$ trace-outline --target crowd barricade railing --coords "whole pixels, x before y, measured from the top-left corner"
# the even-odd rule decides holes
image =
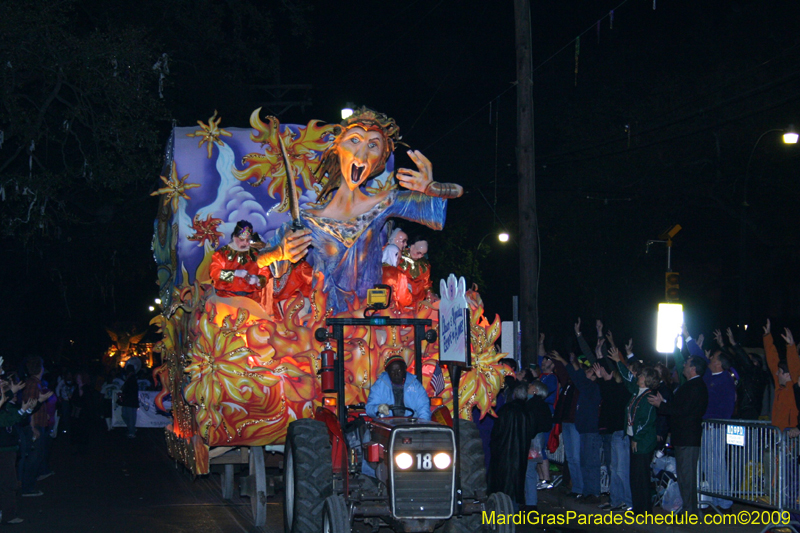
[[[800,445],[800,438],[790,438],[782,431],[768,422],[747,420],[729,420],[712,419],[703,421],[702,442],[697,473],[698,494],[708,497],[734,501],[777,510],[799,510],[800,482],[798,460],[798,449]]]
[[[547,450],[547,458],[552,462],[563,465],[566,461],[565,456],[565,452],[563,440],[563,435],[559,434],[559,444],[555,452],[551,453]]]
[[[785,432],[783,437],[784,447],[785,481],[784,502],[783,509],[791,511],[796,514],[800,514],[800,436],[788,437]]]

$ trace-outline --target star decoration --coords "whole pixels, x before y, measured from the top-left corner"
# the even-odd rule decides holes
[[[192,199],[186,192],[188,189],[200,187],[200,184],[188,184],[184,181],[189,177],[189,173],[181,178],[178,178],[175,161],[173,161],[171,167],[171,173],[169,179],[163,176],[159,176],[166,186],[150,194],[151,196],[162,195],[167,195],[167,200],[171,205],[173,212],[178,212],[179,197],[188,200]]]
[[[220,135],[231,137],[232,133],[220,128],[219,125],[221,118],[217,118],[217,110],[215,110],[213,116],[209,118],[208,126],[201,121],[197,121],[198,125],[203,129],[187,134],[187,136],[200,138],[198,145],[198,149],[205,143],[207,143],[207,148],[208,158],[210,159],[212,155],[213,142],[221,146],[224,144],[220,139]]]
[[[199,214],[195,214],[192,225],[189,227],[195,231],[194,235],[188,236],[188,240],[195,241],[199,241],[198,246],[203,246],[204,241],[208,240],[214,249],[219,246],[219,240],[224,234],[218,231],[217,228],[223,221],[217,218],[212,218],[210,214],[203,220],[200,219]]]

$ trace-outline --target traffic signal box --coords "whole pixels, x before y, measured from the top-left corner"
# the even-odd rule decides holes
[[[676,302],[680,300],[679,291],[679,272],[667,272],[665,275],[665,297],[667,302]]]

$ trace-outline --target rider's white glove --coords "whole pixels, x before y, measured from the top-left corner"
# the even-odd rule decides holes
[[[377,410],[379,414],[381,414],[385,416],[389,416],[390,414],[390,410],[388,405],[386,404],[380,404]]]

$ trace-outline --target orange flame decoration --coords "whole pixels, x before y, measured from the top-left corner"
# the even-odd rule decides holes
[[[192,427],[210,445],[264,445],[284,442],[287,425],[295,419],[313,417],[314,410],[323,401],[319,380],[319,352],[324,348],[312,335],[329,317],[325,295],[319,291],[312,292],[309,312],[301,294],[287,302],[283,320],[276,321],[254,318],[248,311],[205,303],[210,292],[203,285],[181,288],[181,300],[188,304],[172,317],[153,319],[164,333],[163,350],[179,349],[175,344],[177,327],[194,322],[188,332],[188,346],[183,357],[183,371],[190,377],[182,395],[195,413]],[[382,372],[385,359],[394,354],[402,355],[413,373],[413,327],[346,327],[345,331],[346,399],[348,404],[367,401],[370,386]],[[471,333],[473,368],[461,377],[459,416],[468,419],[474,406],[484,415],[494,415],[492,407],[507,370],[499,362],[506,354],[496,352],[494,344],[500,333],[499,316],[486,328],[479,325],[483,312],[483,304],[478,293],[470,290],[467,294],[471,312]],[[422,301],[416,310],[389,308],[383,313],[393,318],[430,318],[438,330],[438,302]],[[423,344],[423,385],[430,390],[430,377],[439,355],[438,342]],[[452,391],[448,375],[445,371],[444,405],[452,404]],[[357,301],[353,310],[336,316],[363,316],[365,307]],[[188,427],[177,420],[180,413],[174,411],[175,426]],[[157,372],[163,383],[166,372],[158,368]],[[169,379],[183,381],[179,371]],[[179,390],[177,381],[171,390]]]
[[[251,114],[250,124],[258,133],[251,134],[251,141],[261,143],[265,153],[251,153],[244,156],[241,162],[247,166],[244,170],[234,170],[233,175],[242,182],[253,178],[257,180],[250,184],[255,187],[259,186],[269,178],[268,193],[274,199],[277,193],[281,198],[281,204],[276,208],[276,212],[285,212],[288,207],[288,201],[285,195],[287,175],[278,143],[278,135],[282,135],[287,157],[293,169],[293,176],[302,176],[304,189],[311,190],[315,184],[313,176],[320,163],[320,154],[332,143],[335,125],[323,125],[322,121],[314,120],[310,121],[305,128],[300,128],[297,133],[287,128],[284,133],[280,134],[280,123],[276,117],[266,117],[266,123],[259,118],[260,107]]]

